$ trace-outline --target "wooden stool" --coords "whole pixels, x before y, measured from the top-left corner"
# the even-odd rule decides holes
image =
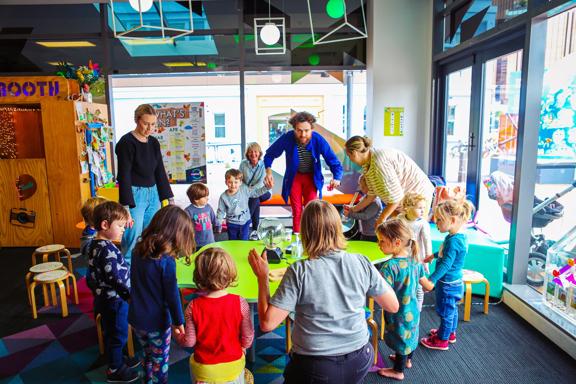
[[[71,278],[75,296],[75,303],[78,304],[78,294],[75,276],[69,272],[64,268],[62,269],[45,272],[35,275],[29,289],[32,308],[33,318],[36,319],[37,315],[35,297],[35,293],[34,291],[37,284],[41,284],[45,299],[46,300],[45,305],[49,305],[47,298],[47,286],[50,287],[52,303],[57,306],[57,301],[55,287],[58,286],[60,293],[60,298],[62,309],[62,317],[68,317],[68,308],[65,288],[63,282],[70,278]]]
[[[61,254],[68,257],[68,271],[73,274],[73,269],[71,257],[71,254],[68,249],[66,249],[64,245],[60,244],[53,244],[51,245],[46,245],[38,248],[33,252],[32,257],[32,264],[33,266],[37,264],[36,257],[41,255],[43,263],[48,262],[51,255],[54,255],[55,261],[61,262]]]
[[[100,313],[98,313],[95,320],[96,324],[99,351],[102,356],[105,352],[104,340],[102,327],[101,320],[102,322],[102,317]],[[127,347],[128,356],[132,358],[135,356],[132,329],[130,325],[128,325],[128,336],[126,345]]]
[[[244,378],[245,384],[254,384],[254,379],[253,375],[251,371],[245,368],[244,373]]]
[[[480,273],[475,271],[463,269],[463,281],[465,285],[464,308],[464,321],[470,321],[471,306],[472,298],[472,289],[471,285],[474,284],[483,282],[485,285],[484,310],[484,314],[488,314],[488,309],[490,288],[490,284],[486,278]]]
[[[58,270],[63,268],[63,264],[60,262],[45,262],[47,263],[42,263],[34,265],[31,267],[25,277],[25,281],[29,303],[31,306],[32,302],[30,292],[30,286],[32,278],[35,274],[38,274],[51,271]],[[44,304],[48,306],[48,299],[47,290],[43,288],[44,296]],[[53,304],[56,305],[56,303]]]

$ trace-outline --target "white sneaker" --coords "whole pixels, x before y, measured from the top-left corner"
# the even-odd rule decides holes
[[[253,230],[255,231],[252,231],[249,237],[250,240],[259,240],[259,237],[257,231]]]

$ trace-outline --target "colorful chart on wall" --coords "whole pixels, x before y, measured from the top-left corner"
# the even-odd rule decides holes
[[[153,104],[157,115],[157,132],[153,134],[160,142],[165,168],[171,183],[178,183],[207,182],[205,134],[205,107],[203,102],[196,102],[192,103],[171,103]]]

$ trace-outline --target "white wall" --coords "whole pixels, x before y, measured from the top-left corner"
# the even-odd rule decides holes
[[[374,141],[375,148],[391,147],[404,151],[416,161],[426,171],[428,167],[428,149],[430,138],[432,35],[433,5],[431,0],[369,0],[367,55],[368,78],[367,83],[367,129]],[[384,137],[384,107],[405,107],[404,122],[404,137]]]

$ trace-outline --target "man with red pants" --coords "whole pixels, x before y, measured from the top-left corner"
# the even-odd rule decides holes
[[[318,191],[321,199],[324,180],[322,173],[320,156],[322,156],[332,172],[333,178],[330,182],[328,189],[332,189],[339,186],[343,171],[342,165],[325,139],[318,133],[313,130],[316,119],[309,112],[298,112],[289,121],[294,131],[288,131],[281,136],[268,148],[264,157],[264,163],[266,170],[266,175],[263,183],[269,188],[273,188],[274,180],[271,167],[273,161],[286,152],[286,168],[282,188],[282,197],[286,203],[289,196],[293,217],[293,232],[300,233],[300,218],[303,207],[310,201],[318,197]]]

